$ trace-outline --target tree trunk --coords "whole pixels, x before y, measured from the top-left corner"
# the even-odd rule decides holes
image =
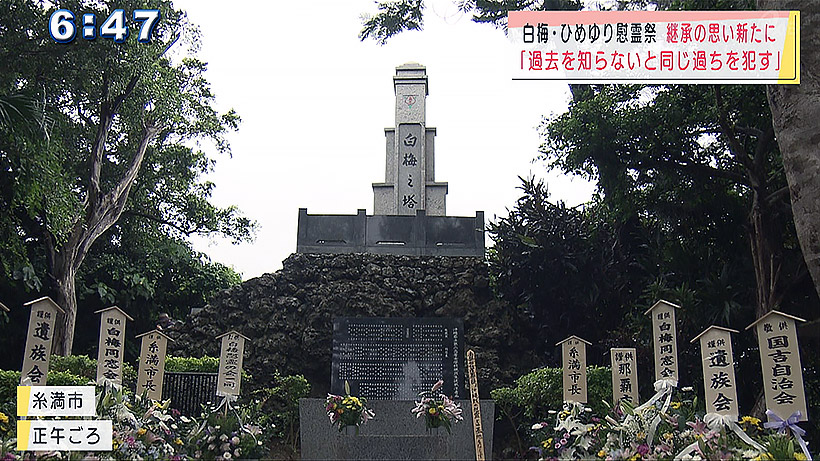
[[[769,213],[760,192],[753,190],[752,208],[750,214],[750,243],[756,282],[756,301],[755,318],[759,318],[776,307],[775,303],[779,293],[778,283],[780,264],[780,252],[775,253],[770,230],[767,221]]]
[[[49,278],[52,282],[51,290],[55,301],[65,312],[63,321],[56,322],[52,345],[52,354],[64,356],[70,355],[72,351],[77,312],[76,284],[75,280],[76,272],[73,261],[68,261],[66,257],[59,253],[50,258]]]
[[[817,124],[820,119],[820,2],[800,0],[758,0],[758,10],[801,10],[800,85],[768,85],[767,92],[773,118],[773,124],[780,149],[790,193],[796,231],[801,249],[819,297],[820,295],[820,217],[820,149],[820,131]]]
[[[56,301],[65,311],[65,317],[64,322],[57,323],[61,327],[56,330],[52,349],[53,353],[58,355],[65,356],[70,355],[72,351],[77,312],[77,303],[75,283],[75,274],[73,273],[66,275],[57,281]]]

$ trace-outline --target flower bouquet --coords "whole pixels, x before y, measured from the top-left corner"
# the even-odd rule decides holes
[[[337,426],[340,432],[346,427],[355,427],[358,435],[359,426],[374,418],[375,415],[373,410],[367,408],[367,403],[365,399],[349,395],[350,391],[349,384],[345,380],[345,396],[329,394],[326,400],[326,411],[332,425]]]
[[[442,393],[438,392],[444,382],[440,380],[428,391],[424,391],[419,394],[420,400],[416,402],[416,407],[411,410],[411,413],[415,414],[417,418],[424,416],[426,427],[428,431],[442,427],[446,428],[447,432],[451,434],[451,426],[454,422],[463,421],[462,410],[458,404]]]

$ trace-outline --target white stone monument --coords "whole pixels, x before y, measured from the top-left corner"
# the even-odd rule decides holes
[[[485,254],[484,213],[477,210],[475,217],[446,216],[446,196],[449,188],[446,182],[436,182],[434,174],[434,140],[436,129],[426,125],[426,98],[428,94],[428,81],[425,67],[417,63],[408,63],[397,67],[394,77],[395,107],[395,127],[385,128],[386,146],[385,181],[372,184],[374,195],[374,214],[368,216],[365,209],[359,209],[355,215],[311,215],[306,208],[300,208],[297,229],[297,253],[341,254],[346,253],[367,253],[424,256],[463,256],[484,258]]]
[[[426,97],[428,93],[428,83],[425,67],[417,63],[407,63],[396,68],[396,74],[393,79],[396,99],[395,128],[385,128],[386,144],[386,162],[385,183],[373,183],[375,215],[415,215],[417,210],[424,210],[428,216],[442,216],[446,215],[445,200],[448,186],[446,182],[434,182],[434,144],[435,128],[426,126]]]

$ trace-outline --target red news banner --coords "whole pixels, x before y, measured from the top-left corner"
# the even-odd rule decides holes
[[[513,45],[514,55],[512,64],[514,80],[554,80],[583,83],[712,83],[753,84],[799,84],[799,46],[800,42],[799,11],[585,11],[575,12],[515,11],[508,14],[508,36]]]

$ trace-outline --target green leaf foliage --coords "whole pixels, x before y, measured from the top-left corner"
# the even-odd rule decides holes
[[[492,390],[491,395],[498,409],[497,419],[505,422],[496,424],[503,431],[509,431],[511,426],[518,439],[529,438],[532,434],[531,426],[538,422],[554,422],[555,414],[550,412],[561,411],[563,405],[562,368],[542,367],[518,378],[514,387],[504,387]],[[592,408],[594,414],[603,415],[608,414],[612,398],[611,369],[602,367],[587,367],[587,378],[588,406]]]
[[[293,375],[283,376],[276,371],[271,381],[272,387],[259,389],[252,392],[251,399],[260,401],[260,411],[261,417],[259,424],[263,426],[272,428],[270,434],[282,447],[290,450],[291,454],[295,454],[299,438],[299,399],[306,398],[310,395],[310,383],[301,375]]]
[[[220,234],[241,242],[251,238],[255,224],[232,206],[218,208],[209,201],[215,185],[203,177],[214,169],[216,156],[231,154],[226,135],[238,128],[239,118],[233,110],[218,112],[214,95],[205,76],[206,64],[195,57],[200,33],[168,0],[151,4],[162,12],[150,43],[137,43],[134,24],[128,24],[133,33],[121,44],[102,38],[92,41],[77,38],[69,44],[55,43],[48,35],[48,20],[56,5],[26,0],[0,0],[4,15],[0,40],[0,102],[7,116],[0,121],[0,207],[8,212],[0,214],[0,269],[5,274],[0,285],[4,298],[25,301],[39,294],[60,295],[61,279],[76,273],[76,292],[79,302],[77,352],[89,352],[95,343],[97,317],[90,312],[116,303],[136,319],[136,330],[151,329],[160,311],[183,317],[193,307],[202,307],[211,294],[239,282],[239,276],[232,269],[212,262],[192,249],[185,237],[196,234]],[[129,11],[146,6],[137,0],[116,3],[71,1],[61,2],[58,7],[105,18],[114,7]],[[97,212],[113,218],[113,224],[96,222]],[[145,144],[144,156],[137,155]]]
[[[219,358],[215,357],[205,356],[197,358],[193,357],[181,357],[167,356],[165,364],[167,372],[193,372],[214,373],[218,372],[219,362]]]
[[[363,41],[369,38],[376,40],[380,44],[385,44],[388,39],[404,31],[411,30],[422,30],[425,6],[423,0],[398,0],[394,1],[377,2],[377,11],[376,15],[362,14],[362,21],[363,27],[359,34],[359,38]],[[454,0],[460,13],[472,14],[472,21],[479,23],[489,23],[506,30],[507,13],[510,11],[527,10],[548,11],[553,10],[581,10],[582,2],[577,0]]]
[[[618,223],[607,206],[598,202],[585,207],[570,208],[561,203],[550,203],[545,183],[531,179],[522,179],[522,195],[507,216],[489,224],[488,231],[495,244],[487,257],[496,293],[514,305],[529,322],[518,325],[522,332],[535,340],[535,352],[546,355],[547,363],[560,363],[560,356],[554,346],[555,342],[575,333],[594,344],[590,356],[603,356],[613,332],[619,329],[631,304],[635,302],[646,284],[653,277],[652,230],[642,227],[638,221]],[[586,328],[594,324],[597,328]]]
[[[210,356],[194,357],[178,357],[167,355],[165,363],[165,371],[170,372],[185,372],[208,373],[217,373],[219,370],[219,358]],[[243,369],[241,373],[243,382],[247,383],[248,381],[252,380],[252,376]]]
[[[377,3],[378,12],[375,16],[363,15],[363,28],[359,35],[361,41],[371,37],[381,44],[385,43],[388,38],[404,30],[420,30],[422,26],[422,20],[423,0],[400,0]]]
[[[97,360],[84,355],[59,356],[51,354],[49,368],[50,372],[62,372],[79,377],[84,378],[86,383],[96,381]],[[124,389],[136,389],[137,375],[137,370],[127,361],[123,363],[122,373]],[[49,384],[51,384],[50,378],[49,376]]]

